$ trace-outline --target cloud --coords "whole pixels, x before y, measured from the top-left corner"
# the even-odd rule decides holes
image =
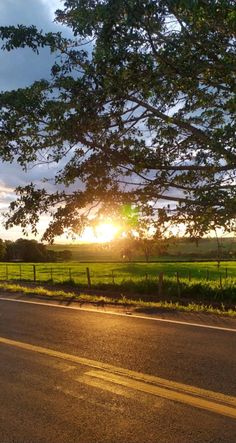
[[[45,48],[41,50],[39,55],[35,54],[31,49],[26,48],[14,50],[10,52],[0,51],[1,60],[0,69],[0,90],[9,90],[30,85],[34,81],[43,78],[48,78],[50,74],[50,69],[53,63],[54,58],[50,53],[49,49]],[[4,0],[0,5],[0,26],[4,26],[22,24],[27,26],[34,25],[39,29],[56,32],[60,31],[64,34],[69,34],[69,30],[53,22],[52,5],[57,8],[60,4],[58,1],[50,2],[50,0]]]
[[[30,85],[33,81],[50,77],[50,69],[54,60],[48,49],[42,49],[38,55],[28,48],[25,49],[18,49],[10,52],[0,51],[1,62],[0,65],[0,91],[16,89]],[[66,28],[59,25],[53,22],[54,16],[53,11],[61,6],[61,2],[57,0],[5,0],[0,2],[0,26],[4,26],[21,24],[26,25],[35,25],[39,30],[56,32],[61,31],[65,35],[70,35],[70,31]],[[10,201],[15,199],[14,189],[19,185],[23,186],[31,182],[33,182],[39,185],[44,177],[52,177],[58,167],[54,165],[49,167],[45,166],[39,166],[31,169],[25,173],[17,164],[0,163],[0,210],[6,210]],[[0,237],[5,238],[14,238],[20,234],[20,229],[14,229],[7,232],[2,228]],[[48,184],[47,188],[51,188],[51,184]]]

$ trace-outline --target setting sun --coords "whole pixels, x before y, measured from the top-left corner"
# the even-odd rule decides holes
[[[108,242],[114,239],[114,238],[118,231],[118,227],[114,225],[111,223],[101,223],[103,224],[99,224],[95,229],[95,233],[96,241],[99,242]]]
[[[104,243],[112,241],[115,237],[119,230],[118,226],[117,226],[112,223],[108,222],[106,222],[98,224],[95,228],[88,227],[85,229],[83,234],[80,239],[84,242],[87,243]]]

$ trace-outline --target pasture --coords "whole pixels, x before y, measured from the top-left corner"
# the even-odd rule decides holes
[[[87,269],[89,269],[90,278],[92,284],[106,283],[110,284],[112,283],[119,284],[124,281],[139,281],[158,278],[160,272],[164,273],[164,277],[191,280],[203,281],[236,280],[236,261],[221,262],[219,267],[217,262],[166,262],[146,263],[142,262],[138,263],[80,263],[74,262],[52,263],[0,263],[0,280],[23,280],[43,282],[47,281],[62,282],[70,280],[77,284],[86,284],[88,280]]]
[[[197,262],[121,263],[78,263],[74,262],[56,263],[0,263],[0,280],[9,281],[19,281],[39,283],[60,284],[77,289],[95,289],[104,290],[108,293],[128,294],[136,299],[151,300],[163,299],[168,300],[179,300],[184,298],[193,300],[226,303],[236,303],[236,262],[230,262],[221,262],[220,266],[215,262]]]

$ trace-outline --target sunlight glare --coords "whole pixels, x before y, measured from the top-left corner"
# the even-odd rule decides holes
[[[119,230],[119,228],[113,224],[109,222],[105,223],[106,222],[99,224],[93,229],[92,227],[86,227],[81,237],[80,236],[80,241],[84,242],[85,243],[104,243],[112,241],[115,237]]]
[[[103,243],[111,241],[114,239],[118,231],[118,227],[114,225],[111,223],[100,223],[95,229],[95,231],[96,241],[99,242]]]

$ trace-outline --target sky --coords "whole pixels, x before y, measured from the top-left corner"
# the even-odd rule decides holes
[[[0,91],[16,89],[20,87],[24,87],[29,85],[36,80],[49,77],[50,73],[50,69],[53,63],[53,57],[47,49],[42,49],[39,55],[35,54],[32,50],[26,48],[24,49],[19,49],[9,52],[0,51]],[[46,31],[62,31],[63,34],[69,36],[70,31],[66,28],[59,25],[54,22],[54,11],[58,8],[63,8],[63,0],[0,0],[0,26],[4,26],[21,24],[26,25],[34,25],[39,29]],[[48,166],[42,165],[32,168],[25,173],[17,164],[2,163],[0,162],[0,238],[13,240],[22,236],[21,229],[16,227],[8,230],[4,230],[2,213],[7,211],[9,203],[15,199],[15,188],[20,185],[23,186],[32,182],[39,186],[43,178],[52,177],[54,174],[55,165]],[[39,236],[36,238],[40,239],[47,225],[48,219],[46,215],[41,220],[39,227]],[[67,242],[66,236],[56,240],[62,242]],[[31,233],[29,227],[29,237],[32,237]]]
[[[9,52],[0,51],[0,91],[16,89],[30,85],[33,81],[48,77],[53,60],[52,56],[47,49],[41,50],[39,55],[35,54],[29,48],[24,49],[19,49]],[[68,35],[68,30],[54,23],[54,11],[58,8],[63,7],[63,3],[59,0],[0,0],[0,26],[4,26],[21,24],[28,25],[34,25],[40,30],[57,32],[58,30]],[[41,182],[42,178],[52,176],[54,166],[40,166],[31,168],[26,174],[17,164],[0,163],[0,238],[13,240],[22,236],[21,228],[13,228],[6,231],[3,225],[3,221],[2,212],[7,211],[9,203],[15,199],[15,194],[14,189],[19,185],[23,186],[31,182],[38,184]],[[42,218],[39,228],[40,232],[39,239],[47,224],[47,216]],[[29,228],[29,236],[31,236]]]

